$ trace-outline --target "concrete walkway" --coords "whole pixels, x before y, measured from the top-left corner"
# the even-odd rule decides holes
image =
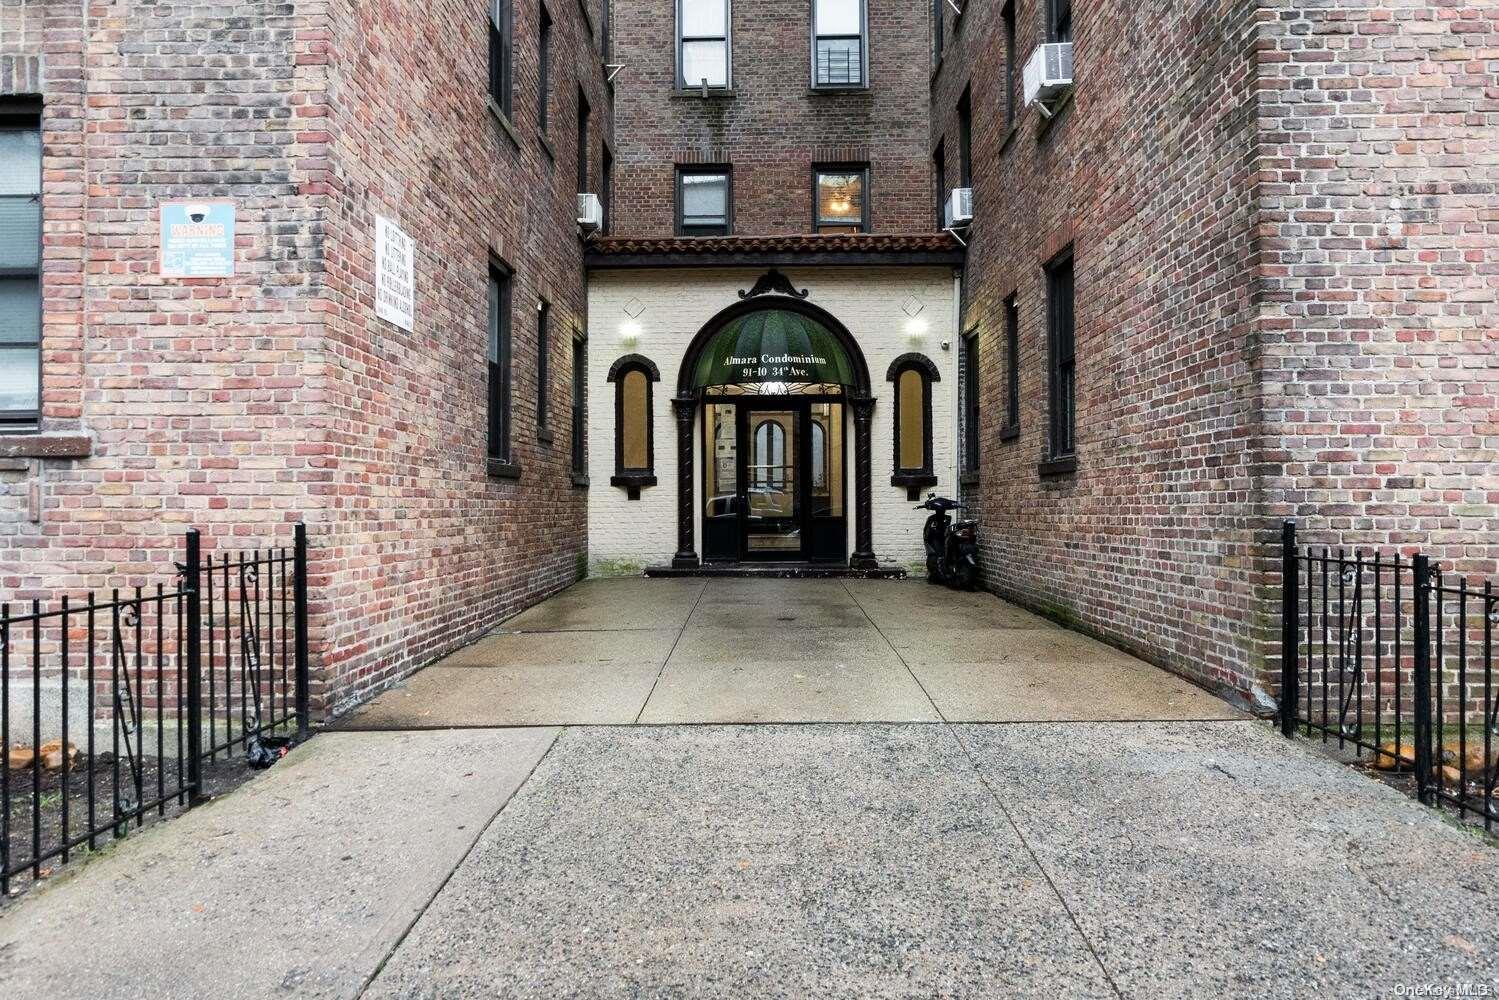
[[[546,726],[324,733],[233,794],[135,836],[0,914],[0,997],[181,998],[802,997],[1397,997],[1444,989],[1499,990],[1499,849],[1380,783],[1224,708],[1183,701],[1172,710],[1210,721]],[[849,649],[883,666],[855,666],[897,693],[859,712],[911,711],[887,652],[939,718],[963,704],[1033,712],[1039,684],[1049,711],[1075,712],[1086,700],[1156,712],[1149,696],[1206,696],[996,603],[987,622],[933,624],[909,584],[807,588],[791,613],[834,622],[787,634],[775,624],[729,622],[712,584],[674,581],[661,591],[677,629],[636,628],[657,592],[602,584],[576,589],[511,624],[505,665],[446,666],[471,700],[512,692],[536,718],[573,712],[571,697],[606,719],[627,688],[634,713],[789,712],[797,690],[848,691]],[[683,656],[699,621],[703,632],[759,628],[743,657]],[[602,675],[630,672],[632,641],[661,631],[671,636],[650,670],[610,687]],[[1087,649],[1083,662],[1039,661],[1059,649]],[[1084,694],[1046,677],[1041,662],[1054,662]],[[721,681],[692,688],[692,666]],[[888,647],[850,635],[870,628]],[[611,644],[567,646],[603,633]],[[556,631],[523,632],[526,617]],[[671,683],[685,693],[655,701]]]
[[[1223,719],[1245,717],[1206,692],[1149,664],[985,594],[956,592],[913,581],[720,579],[606,580],[584,582],[505,623],[499,632],[428,668],[346,720],[348,728],[399,729],[428,727],[592,724],[1146,720]]]

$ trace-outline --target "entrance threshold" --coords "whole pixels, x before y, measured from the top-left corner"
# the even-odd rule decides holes
[[[776,561],[764,562],[708,563],[695,567],[680,568],[667,565],[649,566],[644,569],[645,577],[808,578],[904,579],[907,575],[906,567],[895,564],[882,564],[872,568],[852,568],[844,564]]]

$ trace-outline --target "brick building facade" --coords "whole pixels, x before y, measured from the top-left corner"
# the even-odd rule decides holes
[[[21,598],[155,580],[180,552],[182,530],[196,524],[212,546],[239,548],[286,540],[291,520],[307,519],[312,535],[313,638],[319,703],[329,712],[484,631],[507,614],[577,579],[584,545],[584,495],[571,476],[569,387],[573,338],[587,330],[581,248],[574,220],[579,93],[591,108],[587,158],[590,179],[600,176],[609,124],[599,19],[572,2],[550,5],[549,130],[539,128],[539,5],[514,3],[512,103],[508,118],[489,107],[489,0],[418,3],[23,2],[0,7],[0,100],[39,105],[42,146],[42,397],[39,432],[1,436],[0,589]],[[162,199],[232,198],[237,211],[234,277],[172,280],[158,275],[156,213]],[[490,265],[511,271],[513,408],[509,467],[490,476],[485,444]],[[411,333],[375,316],[372,301],[376,215],[392,219],[415,240],[415,314]],[[549,402],[540,427],[537,303],[549,303]]]
[[[976,219],[969,233],[964,322],[981,343],[980,471],[967,486],[983,518],[986,579],[997,592],[1052,613],[1207,685],[1266,703],[1277,649],[1275,536],[1282,518],[1294,516],[1314,544],[1421,547],[1457,570],[1493,574],[1499,554],[1499,440],[1495,437],[1496,229],[1492,83],[1499,16],[1482,6],[1354,2],[1305,8],[1280,2],[1078,3],[1071,13],[1075,87],[1052,119],[1017,100],[1007,115],[1007,61],[1020,91],[1020,67],[1051,33],[1049,0],[975,4],[947,25],[933,90],[933,147],[956,148],[968,90]],[[1069,248],[1075,280],[1075,446],[1057,463],[1050,420],[1054,388],[1047,264]],[[1018,421],[1010,421],[1009,311],[1017,320]],[[949,154],[946,188],[960,183]]]
[[[788,280],[767,302],[828,323],[868,368],[866,384],[845,386],[847,554],[911,563],[909,489],[964,489],[981,517],[986,585],[1212,687],[1263,702],[1273,684],[1276,525],[1293,515],[1316,543],[1414,546],[1472,574],[1497,572],[1496,310],[1495,69],[1499,15],[1487,5],[1197,0],[1185,4],[995,0],[797,0],[612,1],[530,0],[12,2],[0,4],[0,125],[35,115],[41,139],[40,421],[0,436],[0,591],[20,598],[144,581],[168,566],[190,524],[222,548],[269,544],[301,517],[313,528],[313,638],[320,707],[331,712],[469,639],[593,567],[704,555],[708,497],[700,399],[673,404],[693,350],[773,268]],[[171,198],[233,199],[237,228],[233,278],[170,279],[158,274],[157,209]],[[415,242],[415,329],[375,317],[375,218],[396,222]],[[656,369],[652,472],[620,467],[618,376]],[[1023,99],[1020,71],[1037,45],[1064,32],[1074,41],[1075,84],[1049,116]],[[924,469],[903,470],[894,410],[901,363],[933,373]],[[491,453],[491,296],[503,278],[510,340],[507,454]],[[972,187],[976,217],[959,242],[939,233],[948,190]],[[608,232],[580,240],[573,197],[586,189],[604,198]],[[1053,303],[1068,286],[1074,364],[1059,372]],[[1057,448],[1058,379],[1072,379],[1069,440]],[[496,51],[506,53],[507,96],[494,99]],[[586,373],[588,417],[572,386],[576,364]],[[585,455],[574,455],[574,422],[586,419]]]

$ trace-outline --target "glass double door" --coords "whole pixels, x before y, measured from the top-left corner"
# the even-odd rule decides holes
[[[843,413],[842,403],[811,400],[788,400],[783,397],[770,401],[708,402],[705,407],[705,556],[712,561],[773,560],[841,561],[845,556]]]

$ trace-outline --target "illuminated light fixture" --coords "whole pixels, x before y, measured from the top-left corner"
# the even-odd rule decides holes
[[[636,341],[639,337],[642,331],[639,323],[631,319],[620,324],[619,331],[621,340],[628,343]]]
[[[922,337],[928,332],[928,324],[926,320],[913,315],[906,323],[906,333],[909,338],[916,339]]]

